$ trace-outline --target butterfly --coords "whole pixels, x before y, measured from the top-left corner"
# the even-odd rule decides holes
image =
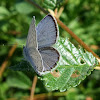
[[[26,44],[27,45],[23,47],[23,51],[24,57],[31,65],[34,69],[38,75],[43,75],[47,72],[50,72],[52,68],[53,69],[56,66],[58,61],[59,61],[60,56],[58,51],[54,48],[51,46],[57,42],[57,37],[58,39],[59,33],[58,26],[55,18],[50,14],[47,15],[47,16],[43,18],[37,26],[36,28],[35,25],[35,18],[33,15],[32,21],[29,28]]]

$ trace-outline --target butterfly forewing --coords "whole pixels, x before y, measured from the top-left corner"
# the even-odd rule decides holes
[[[57,23],[55,19],[52,15],[48,14],[44,19],[40,21],[40,22],[37,26],[36,28],[37,34],[38,48],[47,47],[52,46],[56,41],[57,40],[57,36],[59,35]]]
[[[28,48],[33,47],[37,48],[37,39],[35,25],[35,17],[33,15],[32,21],[30,25],[27,38],[26,47]]]

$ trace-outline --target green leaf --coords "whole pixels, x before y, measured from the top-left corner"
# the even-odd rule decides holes
[[[81,47],[79,50],[71,43],[66,39],[60,38],[58,41],[58,42],[55,46],[58,50],[60,54],[60,60],[58,64],[58,66],[56,70],[56,71],[49,73],[45,75],[41,78],[40,79],[44,81],[44,83],[48,90],[60,90],[61,92],[72,87],[76,87],[76,86],[81,83],[80,82],[86,78],[86,76],[90,74],[93,69],[95,65],[96,67],[97,62],[96,58],[90,53],[86,51],[85,53]]]
[[[24,14],[28,14],[32,13],[34,9],[33,10],[33,6],[28,3],[24,2],[20,2],[22,3],[17,3],[16,5],[16,9],[19,13]]]
[[[6,17],[10,14],[8,10],[4,7],[1,6],[0,9],[0,20],[4,19]]]
[[[32,84],[30,79],[22,72],[14,72],[8,77],[7,82],[8,86],[13,87],[21,88],[22,89],[29,89],[31,87],[31,83]]]
[[[64,0],[43,0],[43,5],[44,7],[49,9],[53,9],[57,7],[62,3],[63,3]]]
[[[10,14],[8,10],[4,7],[1,6],[0,9],[0,14],[10,15],[8,14]]]
[[[43,6],[50,9],[50,8],[53,9],[56,5],[56,0],[44,0],[43,2]]]
[[[10,88],[6,82],[5,82],[1,84],[0,82],[0,94],[3,98],[4,96],[4,95],[9,88]]]

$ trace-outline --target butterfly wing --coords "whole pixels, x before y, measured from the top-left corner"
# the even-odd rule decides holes
[[[37,25],[36,30],[37,34],[38,48],[47,47],[51,46],[52,45],[56,42],[58,34],[59,34],[58,27],[56,20],[52,15],[48,14],[45,18],[41,20],[39,24]]]
[[[49,71],[56,66],[56,65],[59,60],[59,54],[57,50],[52,47],[46,47],[39,49],[39,51],[42,57],[43,63],[44,66],[43,71]]]
[[[27,38],[26,45],[27,48],[33,47],[37,48],[37,38],[35,26],[35,17],[33,15],[32,21],[30,25]]]
[[[43,71],[43,63],[42,58],[38,50],[34,48],[30,48],[28,52],[29,54],[29,55],[28,59],[30,63],[33,67],[36,72],[40,75],[42,75]]]
[[[37,43],[37,39],[35,27],[35,18],[33,17],[29,30],[27,40],[26,45],[23,50],[24,56],[29,63],[30,61],[30,63],[37,73],[40,74],[43,70],[43,65],[42,58],[38,50]]]

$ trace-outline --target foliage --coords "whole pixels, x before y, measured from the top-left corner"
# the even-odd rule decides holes
[[[33,15],[36,16],[36,25],[45,15],[40,10],[27,2],[23,0],[0,0],[0,59],[0,64],[1,66],[8,54],[8,51],[10,51],[11,46],[17,42],[18,46],[16,50],[10,60],[7,66],[8,68],[4,71],[2,78],[0,80],[0,100],[5,100],[9,98],[15,98],[19,99],[21,97],[25,96],[29,96],[30,90],[35,73],[31,72],[33,68],[31,68],[28,63],[27,67],[24,66],[27,62],[23,61],[23,56],[22,51],[23,45],[25,45],[26,38],[29,26]],[[52,96],[55,92],[58,99],[65,100],[84,100],[88,97],[90,97],[94,99],[92,100],[97,100],[100,98],[99,93],[100,95],[100,71],[95,70],[91,73],[89,73],[93,70],[94,65],[94,64],[98,64],[97,63],[95,59],[91,54],[92,53],[85,52],[81,49],[77,49],[68,41],[69,45],[63,44],[65,43],[64,41],[60,42],[62,38],[60,38],[59,42],[54,46],[60,51],[58,52],[62,52],[62,59],[60,60],[63,60],[58,63],[57,71],[61,71],[60,72],[61,75],[58,80],[58,78],[53,76],[52,74],[48,74],[42,77],[41,76],[39,81],[38,79],[37,85],[35,91],[35,93],[39,94],[42,93],[48,93],[48,89],[45,89],[45,85],[49,90],[56,90],[64,91],[64,90],[69,88],[69,84],[72,88],[80,83],[80,82],[82,83],[78,86],[74,88],[68,90],[66,96],[62,91],[62,96],[59,97],[59,93],[55,91],[52,92]],[[92,45],[99,46],[100,44],[100,30],[99,26],[100,22],[100,10],[99,12],[100,6],[99,8],[100,1],[98,0],[75,0],[68,0],[66,4],[64,0],[34,0],[34,3],[35,2],[45,9],[50,9],[54,10],[57,6],[58,10],[63,6],[64,10],[60,17],[61,20],[76,34],[87,44],[90,46]],[[65,38],[63,40],[67,38],[69,38],[72,43],[77,46],[77,44],[75,40],[71,37],[63,30],[59,27],[60,33],[60,37],[61,37]],[[9,66],[11,66],[16,65],[18,68],[18,62],[20,62],[21,67],[20,71],[23,68],[22,72],[13,71],[9,69],[8,70]],[[69,52],[68,47],[72,46],[70,47],[73,47],[71,49],[75,49],[76,52],[81,52],[77,55],[82,58],[81,62],[78,62],[74,50],[70,52]],[[69,60],[69,57],[63,55],[65,53],[59,50],[63,50],[63,48],[64,48],[66,55],[68,51],[71,55],[74,54],[73,59],[73,61]],[[98,55],[100,55],[100,48],[98,49],[93,48]],[[75,70],[79,70],[77,72],[80,76],[73,78],[76,74]],[[62,66],[62,62],[67,62],[69,65]],[[61,79],[65,79],[64,82],[59,79],[63,76]],[[55,88],[54,84],[56,82],[57,86]],[[85,63],[83,59],[87,59]],[[90,76],[86,77],[86,76],[90,74],[92,74]],[[26,68],[28,68],[29,71],[26,71]],[[61,47],[57,45],[61,45],[63,47]],[[88,60],[87,57],[91,57]],[[71,62],[73,62],[73,65],[71,65]],[[67,74],[64,75],[65,71]],[[83,79],[87,78],[82,82]],[[50,79],[52,80],[54,81],[50,81]],[[18,69],[13,68],[16,70]],[[74,62],[77,61],[77,63]],[[82,65],[80,64],[83,63]],[[74,76],[73,74],[74,71]],[[70,76],[65,76],[68,75]]]
[[[56,68],[57,72],[54,72],[53,76],[51,73],[50,73],[46,75],[43,76],[43,80],[45,80],[45,86],[51,90],[57,90],[59,89],[61,91],[65,91],[66,89],[70,89],[72,87],[76,87],[82,80],[86,78],[86,76],[90,74],[93,69],[93,67],[97,64],[98,64],[95,58],[91,53],[85,52],[81,49],[77,50],[73,44],[72,44],[66,39],[61,38],[56,45],[56,48],[57,46],[59,53],[60,51],[60,56],[61,58],[58,64],[58,67]],[[57,76],[54,75],[58,74],[57,75]]]
[[[58,42],[55,46],[55,48],[57,48],[60,54],[60,61],[58,63],[58,67],[56,69],[57,72],[54,72],[54,75],[53,72],[47,74],[42,76],[42,79],[40,76],[40,79],[45,81],[45,86],[50,90],[56,90],[65,91],[65,90],[70,88],[72,87],[76,87],[82,80],[86,78],[86,76],[90,74],[94,67],[98,64],[95,58],[91,53],[85,52],[81,49],[77,50],[74,45],[70,43],[67,39],[59,38]],[[14,70],[26,71],[30,71],[34,70],[32,68],[27,61],[23,61],[18,64],[14,66],[10,67],[10,68]]]

